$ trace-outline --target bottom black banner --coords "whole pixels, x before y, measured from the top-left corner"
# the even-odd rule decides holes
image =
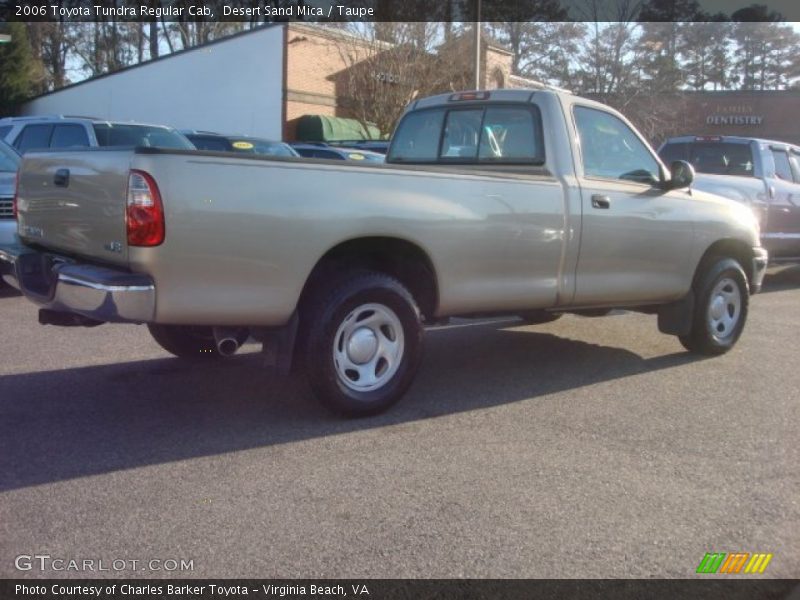
[[[19,580],[0,580],[0,599],[75,600],[83,599],[118,600],[143,599],[152,600],[251,599],[258,600],[326,600],[337,598],[380,600],[387,599],[442,600],[490,599],[494,600],[539,598],[578,600],[600,598],[612,598],[616,600],[679,599],[726,599],[800,600],[800,580],[754,579],[740,580],[718,578],[683,580],[473,580],[389,580],[385,579],[299,580],[122,580],[106,579],[84,580],[73,579]]]

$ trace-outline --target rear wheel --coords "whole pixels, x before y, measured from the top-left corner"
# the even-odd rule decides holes
[[[309,303],[306,312],[307,325],[302,340],[305,367],[312,390],[322,403],[333,411],[352,417],[368,416],[382,412],[399,400],[411,384],[420,360],[423,334],[420,312],[412,296],[400,282],[384,274],[364,271],[345,276],[329,295],[319,293]]]
[[[165,350],[178,357],[196,359],[212,359],[223,358],[218,352],[211,327],[203,327],[155,324],[148,324],[148,328],[155,341]]]
[[[695,305],[690,334],[678,337],[685,348],[696,353],[708,355],[718,355],[729,351],[737,342],[745,325],[749,304],[749,290],[746,276],[738,262],[729,258],[717,258],[710,261],[703,274],[699,276],[694,285]]]

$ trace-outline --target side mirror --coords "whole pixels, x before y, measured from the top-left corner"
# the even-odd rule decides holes
[[[682,160],[672,161],[670,168],[671,174],[671,179],[666,182],[666,190],[677,189],[689,187],[693,183],[695,172],[693,167],[689,162]]]

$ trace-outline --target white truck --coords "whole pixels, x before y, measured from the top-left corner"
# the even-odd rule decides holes
[[[800,147],[778,141],[736,136],[703,136],[670,137],[660,148],[659,153],[664,161],[684,160],[691,163],[696,171],[693,188],[736,200],[752,208],[759,219],[762,243],[769,253],[771,263],[800,262]]]
[[[398,400],[411,383],[421,357],[425,325],[443,317],[500,314],[522,315],[530,321],[548,321],[567,311],[599,313],[618,307],[657,314],[660,331],[678,336],[686,348],[702,354],[720,354],[734,346],[744,328],[750,295],[760,289],[767,261],[752,210],[738,203],[689,189],[694,171],[683,161],[666,168],[626,118],[600,103],[552,90],[499,90],[441,95],[413,102],[397,126],[385,165],[151,148],[32,152],[23,158],[16,201],[21,245],[0,248],[4,277],[40,307],[39,322],[62,325],[95,325],[106,322],[145,323],[160,346],[180,357],[208,360],[233,354],[248,335],[260,340],[282,370],[294,361],[305,368],[311,388],[328,407],[351,416],[375,414]]]

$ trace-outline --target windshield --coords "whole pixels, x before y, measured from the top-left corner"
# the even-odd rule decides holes
[[[232,150],[236,152],[251,153],[262,155],[271,156],[293,157],[300,156],[291,147],[282,142],[253,138],[229,138],[231,144]]]
[[[384,155],[368,152],[357,152],[346,152],[347,158],[350,160],[373,162],[377,162],[381,163],[385,161]]]
[[[689,143],[667,143],[659,153],[662,159],[668,164],[675,160],[685,160],[691,163],[697,172],[711,174],[745,176],[754,176],[754,166],[751,145],[746,143],[712,142],[693,142]]]
[[[155,147],[175,149],[194,149],[193,145],[182,135],[172,130],[163,127],[123,124],[98,123],[94,125],[94,129],[98,144],[102,147],[121,146],[134,146]]]
[[[0,141],[0,172],[9,172],[13,173],[17,171],[19,165],[20,159],[16,152],[4,143]]]

